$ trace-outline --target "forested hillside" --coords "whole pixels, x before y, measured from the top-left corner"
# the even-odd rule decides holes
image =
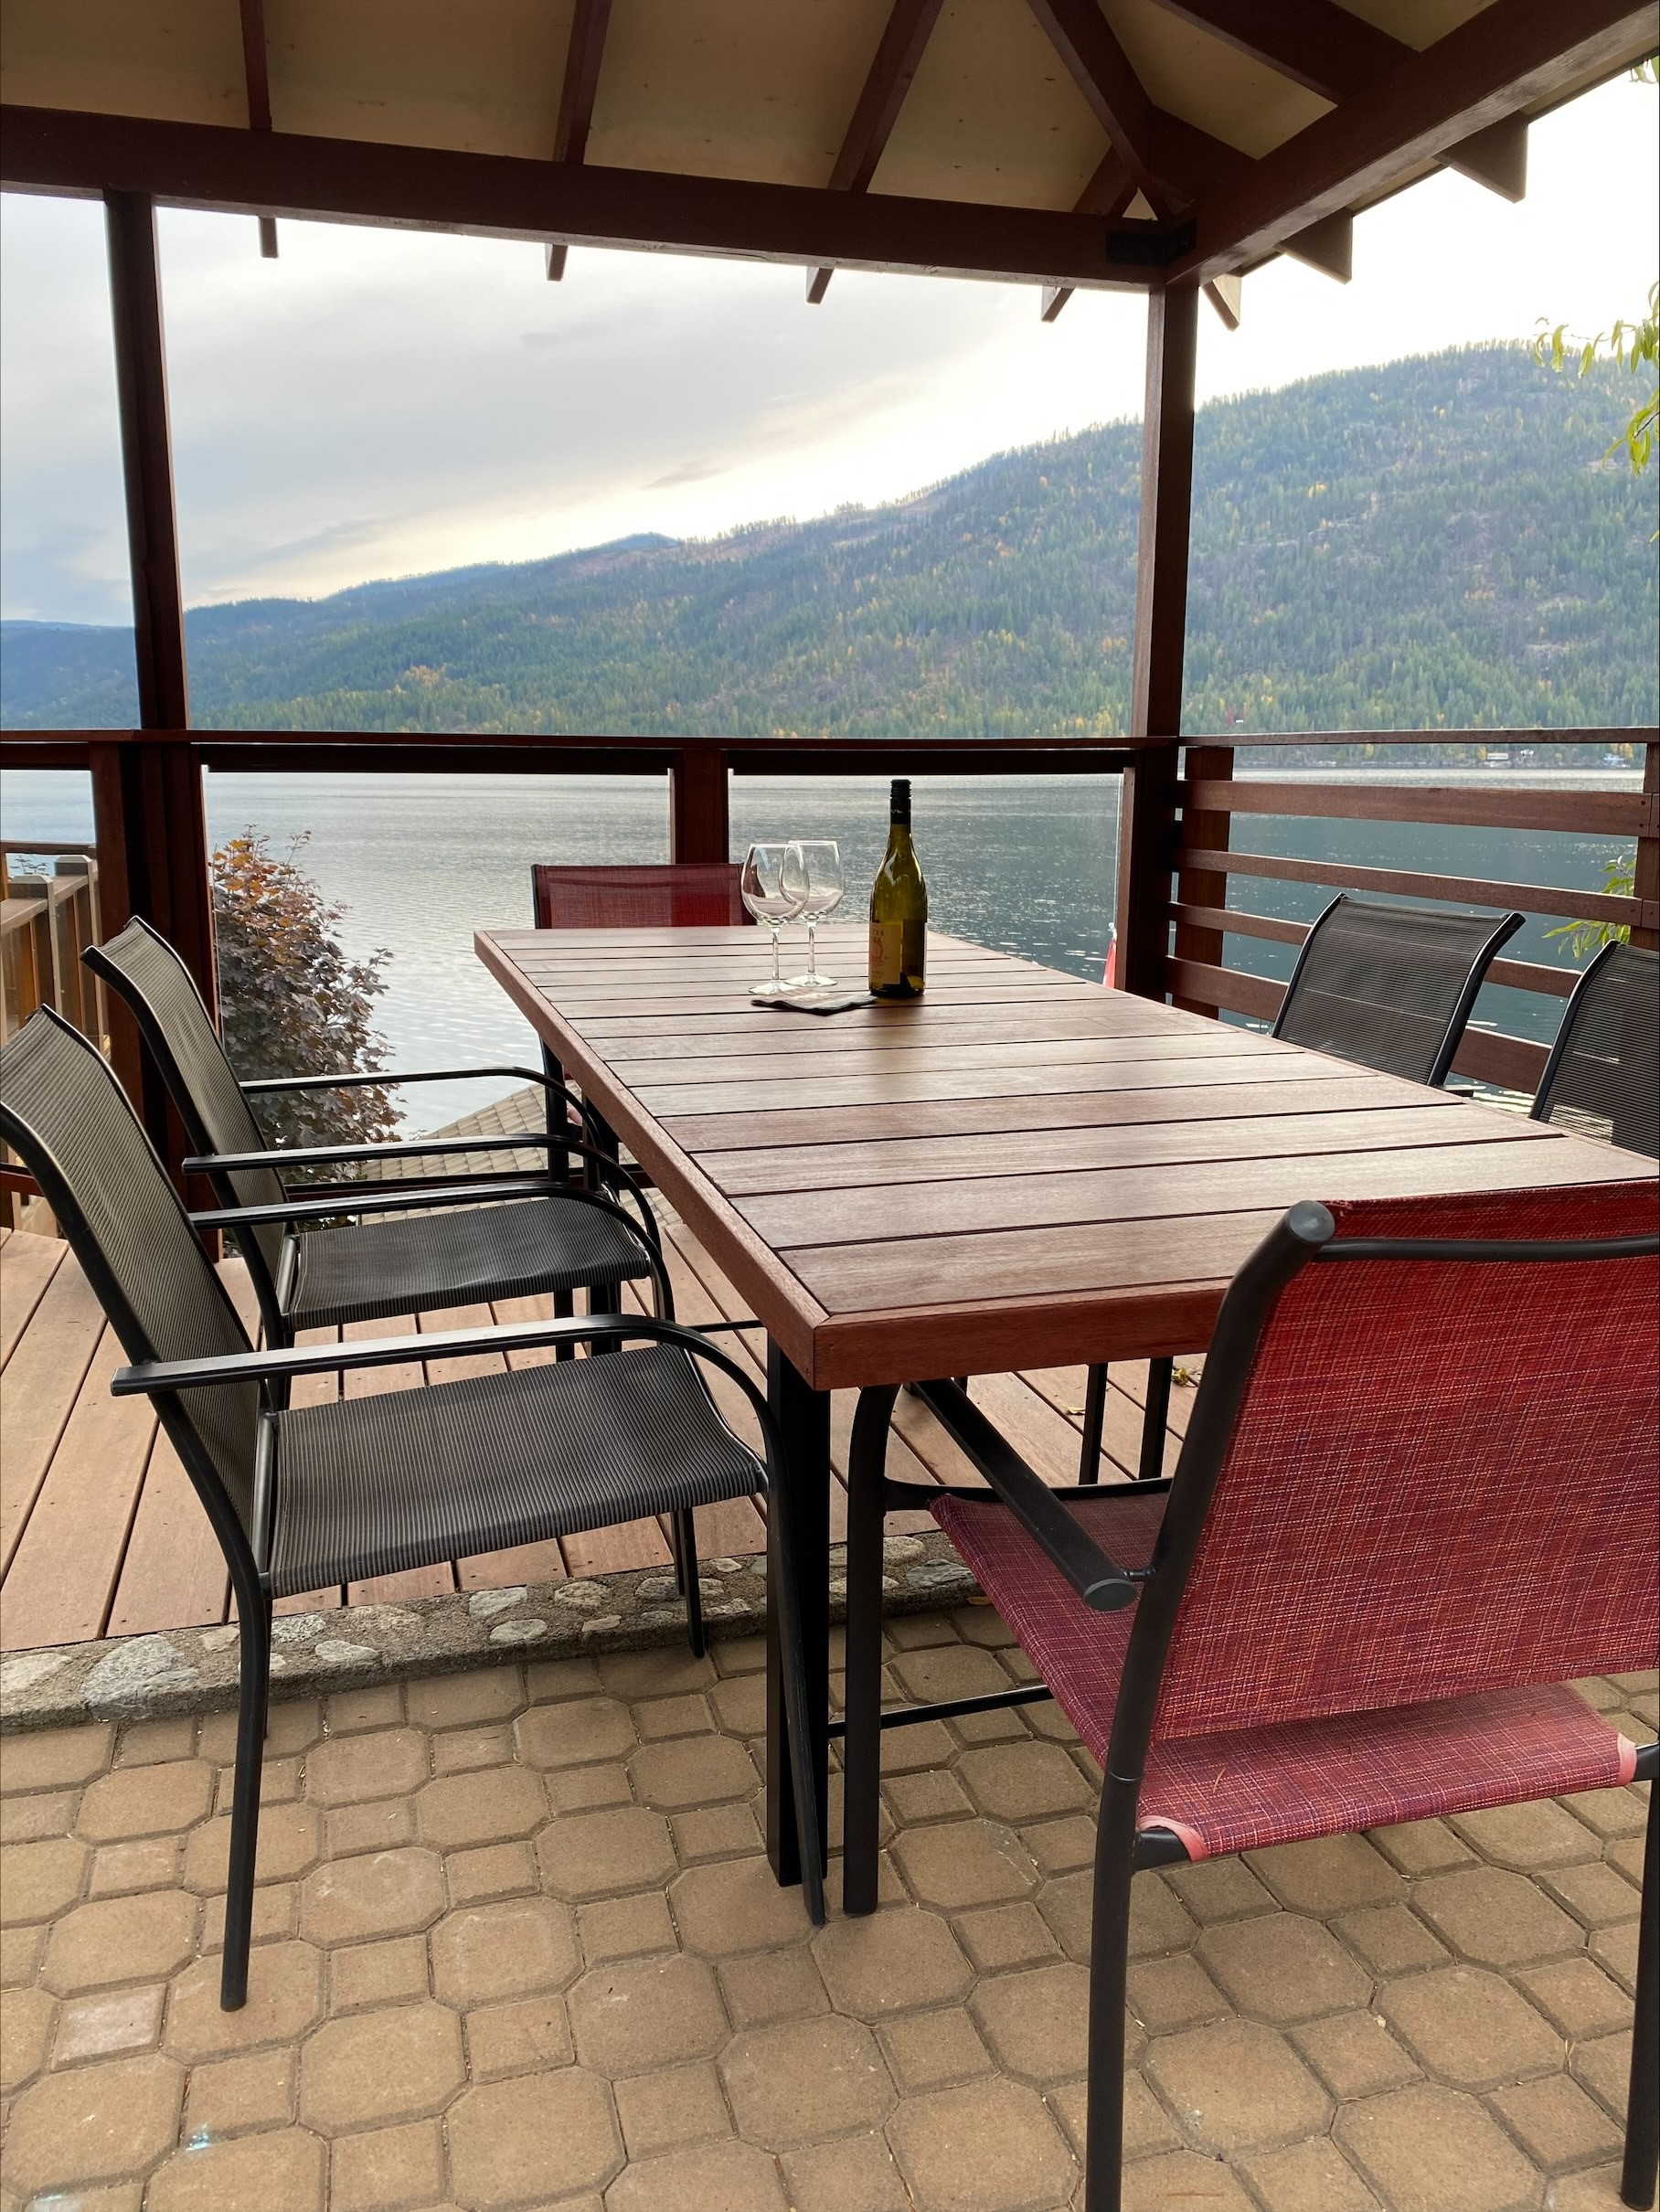
[[[1116,425],[1000,456],[911,499],[803,524],[770,522],[700,544],[646,539],[523,566],[480,569],[362,587],[314,603],[277,600],[199,609],[189,616],[193,710],[197,725],[433,730],[988,735],[1123,730],[1127,707],[1137,513],[1139,429]],[[1553,376],[1521,348],[1495,346],[1332,376],[1206,408],[1197,432],[1186,728],[1249,731],[1641,724],[1656,719],[1655,493],[1603,453],[1630,403],[1625,379]],[[133,716],[129,644],[123,632],[6,624],[3,716],[10,727],[110,725]]]

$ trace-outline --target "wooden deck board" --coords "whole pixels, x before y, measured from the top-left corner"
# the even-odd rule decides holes
[[[0,1245],[13,1335],[0,1389],[0,1526],[9,1538],[8,1567],[0,1592],[0,1647],[6,1651],[224,1622],[234,1616],[224,1560],[185,1471],[144,1401],[112,1398],[107,1385],[122,1356],[74,1260],[59,1240],[19,1231]],[[458,1588],[467,1591],[671,1563],[667,1532],[654,1519],[352,1585],[347,1604],[399,1602]],[[1075,1480],[1084,1371],[1059,1367],[1029,1377],[980,1377],[974,1392],[1050,1480]],[[664,1245],[679,1317],[693,1325],[749,1317],[739,1292],[682,1221],[666,1218]],[[902,1395],[896,1410],[888,1469],[898,1480],[979,1484],[977,1475],[918,1399]],[[740,1500],[698,1515],[699,1558],[741,1557],[765,1547],[765,1513]],[[1145,1369],[1115,1367],[1106,1415],[1104,1475],[1134,1462]],[[346,1380],[350,1395],[438,1381],[501,1364],[492,1356],[355,1373]],[[857,1394],[839,1390],[832,1396],[833,1535],[846,1534],[846,1458]],[[420,1317],[421,1331],[530,1319],[551,1310],[548,1300],[519,1300]],[[764,1342],[757,1334],[729,1333],[717,1340],[764,1387]],[[258,1322],[246,1270],[232,1258],[219,1271],[245,1322]],[[341,1603],[342,1592],[329,1589],[281,1600],[276,1611],[291,1615]],[[320,1402],[338,1394],[336,1378],[319,1376],[295,1384],[294,1403]],[[715,1381],[715,1398],[742,1431],[748,1405],[732,1385]],[[407,1335],[416,1324],[407,1318],[348,1326],[348,1337]],[[926,1512],[890,1515],[890,1534],[932,1526]],[[1172,1421],[1182,1426],[1192,1392],[1177,1392]],[[552,1356],[535,1352],[512,1356],[515,1366]]]

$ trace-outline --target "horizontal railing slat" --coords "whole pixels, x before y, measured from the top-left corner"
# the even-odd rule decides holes
[[[1186,869],[1331,886],[1335,888],[1518,909],[1535,914],[1645,928],[1660,927],[1660,901],[1568,888],[1307,860],[1229,849],[1193,848],[1183,852],[1180,864]]]
[[[1201,907],[1176,902],[1170,909],[1172,920],[1189,926],[1300,946],[1308,935],[1308,925],[1229,908]],[[1579,979],[1579,970],[1498,958],[1487,969],[1487,979],[1495,984],[1565,998],[1570,995]]]
[[[1180,803],[1193,811],[1471,826],[1634,836],[1646,817],[1642,793],[1551,790],[1535,792],[1473,786],[1335,785],[1302,782],[1202,779],[1179,785]]]

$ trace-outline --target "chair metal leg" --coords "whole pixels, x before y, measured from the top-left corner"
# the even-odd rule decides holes
[[[1078,1480],[1080,1485],[1098,1484],[1100,1480],[1104,1416],[1110,1370],[1104,1363],[1090,1366],[1087,1373],[1086,1392],[1082,1420],[1082,1437]]]
[[[677,1582],[686,1605],[687,1639],[694,1656],[704,1656],[708,1647],[703,1620],[694,1515],[690,1508],[675,1515],[675,1548]]]
[[[1621,2195],[1623,2204],[1644,2212],[1655,2203],[1657,2165],[1660,2162],[1660,1780],[1650,1790],[1639,1934],[1635,2014]]]
[[[1149,1361],[1146,1401],[1137,1478],[1143,1481],[1156,1480],[1163,1475],[1174,1363],[1169,1357]]]
[[[551,1295],[555,1318],[567,1319],[574,1316],[574,1294],[569,1291],[557,1291]],[[575,1358],[576,1347],[569,1344],[557,1346],[555,1350],[555,1361]]]
[[[898,1390],[889,1385],[861,1390],[855,1417],[848,1459],[847,1597],[844,1742],[843,1906],[847,1914],[874,1913],[878,1903],[882,1682],[881,1616],[884,1511],[882,1488],[889,1433]]]
[[[246,2001],[269,1684],[271,1603],[264,1591],[238,1590],[239,1630],[239,1697],[221,1978],[221,2009],[240,2010]]]
[[[1121,2212],[1123,2131],[1124,2026],[1131,1885],[1133,1872],[1137,1792],[1133,1786],[1108,1776],[1099,1811],[1093,1896],[1087,2086],[1086,2202],[1089,2212]]]

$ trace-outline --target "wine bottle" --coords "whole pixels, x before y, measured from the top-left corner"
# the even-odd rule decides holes
[[[910,786],[908,779],[894,779],[890,792],[890,830],[886,854],[875,880],[869,906],[868,983],[871,992],[879,998],[893,1000],[920,998],[924,989],[928,893],[912,843]]]

